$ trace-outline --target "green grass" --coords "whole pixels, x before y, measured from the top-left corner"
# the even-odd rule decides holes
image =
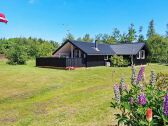
[[[101,126],[106,126],[110,125],[115,124],[116,121],[113,115],[116,111],[110,107],[111,98],[113,97],[113,84],[119,82],[121,76],[125,76],[126,83],[130,84],[131,69],[130,67],[126,68],[114,68],[98,67],[86,69],[84,68],[78,69],[74,71],[69,71],[54,69],[40,68],[34,67],[34,62],[29,62],[28,65],[13,66],[5,64],[5,61],[0,61],[0,125],[29,126],[27,125],[36,126]],[[150,74],[151,69],[157,72],[161,72],[168,73],[168,66],[161,65],[155,64],[151,64],[148,66],[146,66],[146,77],[148,81]]]

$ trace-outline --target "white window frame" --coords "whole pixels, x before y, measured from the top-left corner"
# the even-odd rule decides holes
[[[108,60],[108,55],[106,55],[105,57],[104,55],[104,60]]]
[[[137,59],[141,59],[141,54],[139,50],[137,57]]]
[[[141,59],[145,59],[145,50],[141,50]]]
[[[145,50],[142,50],[138,52],[137,59],[145,59]]]

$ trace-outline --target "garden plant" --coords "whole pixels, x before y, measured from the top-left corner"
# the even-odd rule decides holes
[[[115,84],[114,87],[114,91],[115,97],[111,103],[111,107],[116,109],[120,111],[116,115],[115,113],[116,118],[118,121],[118,125],[137,126],[164,126],[168,125],[168,96],[167,89],[164,90],[164,89],[158,86],[163,86],[163,84],[158,84],[157,79],[157,74],[153,71],[151,71],[151,77],[149,82],[146,82],[145,77],[145,67],[143,66],[142,65],[139,72],[137,76],[135,66],[132,66],[131,87],[129,90],[128,87],[125,83],[123,78],[121,78],[121,80],[120,84]],[[164,85],[166,84],[165,82]]]

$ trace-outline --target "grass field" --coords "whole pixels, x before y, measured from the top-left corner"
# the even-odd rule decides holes
[[[86,69],[84,68],[78,69],[74,71],[68,71],[55,69],[39,68],[34,67],[34,63],[29,61],[28,65],[18,66],[14,66],[6,65],[4,62],[0,61],[0,125],[25,126],[31,125],[32,126],[109,126],[115,124],[115,119],[113,115],[116,111],[111,108],[110,107],[111,98],[113,97],[113,84],[119,82],[120,77],[125,77],[126,83],[130,83],[131,69],[130,67],[126,68],[114,68],[98,67]],[[161,72],[168,73],[168,66],[159,65],[155,64],[151,64],[148,66],[146,66],[146,78],[149,78],[150,70],[154,70],[157,72]]]

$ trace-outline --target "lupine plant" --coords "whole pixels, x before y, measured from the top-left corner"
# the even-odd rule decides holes
[[[129,126],[164,126],[168,125],[168,95],[167,91],[163,90],[159,90],[161,89],[157,87],[157,79],[156,75],[154,71],[151,72],[151,78],[149,82],[148,83],[144,83],[144,79],[145,67],[143,66],[141,67],[137,77],[136,74],[135,66],[132,66],[131,87],[130,89],[126,88],[127,86],[125,83],[124,78],[121,78],[120,84],[115,84],[114,87],[114,91],[115,97],[111,103],[111,107],[121,111],[119,113],[115,114],[116,118],[118,121],[118,126],[122,124]]]

